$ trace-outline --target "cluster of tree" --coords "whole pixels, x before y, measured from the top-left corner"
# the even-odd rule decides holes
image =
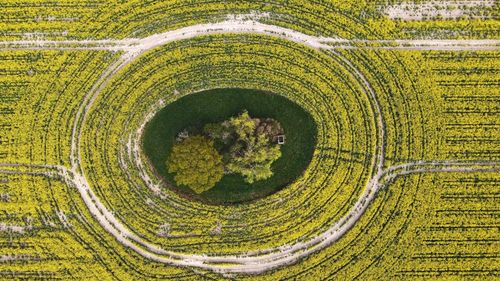
[[[175,173],[175,180],[177,184],[188,186],[197,193],[201,193],[213,187],[220,181],[224,174],[240,174],[249,183],[270,178],[273,174],[271,167],[272,163],[281,157],[280,147],[276,142],[276,137],[284,132],[279,122],[270,118],[252,118],[246,110],[239,115],[219,123],[210,123],[205,125],[201,133],[193,136],[186,130],[179,134],[177,143],[173,147],[172,151],[167,160],[168,172]]]

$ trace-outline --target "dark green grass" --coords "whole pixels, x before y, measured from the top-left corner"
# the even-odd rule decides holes
[[[281,96],[260,91],[244,89],[216,89],[186,96],[160,110],[146,126],[143,137],[143,150],[153,166],[157,174],[165,180],[165,184],[186,197],[200,200],[207,203],[216,204],[226,204],[246,202],[261,198],[276,192],[285,187],[301,175],[311,160],[316,140],[316,126],[312,117],[298,105]],[[213,188],[199,195],[184,186],[175,186],[174,175],[167,172],[166,161],[177,134],[182,130],[189,127],[200,128],[207,123],[220,122],[240,113],[246,108],[252,117],[271,118],[278,120],[284,129],[287,143],[281,146],[282,157],[272,164],[272,170],[274,174],[271,178],[251,184],[245,183],[242,177],[238,175],[227,175]]]

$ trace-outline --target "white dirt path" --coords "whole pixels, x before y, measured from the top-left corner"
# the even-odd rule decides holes
[[[0,50],[24,49],[31,50],[51,49],[64,50],[97,50],[120,51],[131,53],[138,53],[173,41],[192,38],[203,35],[226,33],[249,33],[275,36],[321,49],[348,48],[394,49],[439,50],[500,50],[500,40],[483,40],[479,39],[467,40],[436,40],[432,39],[426,40],[350,40],[337,37],[320,37],[308,35],[288,28],[265,24],[252,20],[242,20],[234,19],[215,23],[193,25],[175,30],[165,32],[142,38],[129,38],[118,40],[111,39],[105,40],[31,40],[9,41],[0,41]]]

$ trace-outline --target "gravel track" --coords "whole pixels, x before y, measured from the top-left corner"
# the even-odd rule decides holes
[[[251,20],[227,20],[217,23],[199,24],[157,34],[143,38],[129,38],[118,40],[109,39],[105,40],[31,40],[9,41],[0,41],[0,50],[24,49],[33,50],[51,49],[64,50],[98,50],[121,51],[132,53],[138,53],[173,41],[191,38],[202,35],[225,33],[242,33],[265,34],[279,37],[299,43],[303,43],[316,48],[330,49],[341,48],[399,49],[424,50],[500,50],[500,40],[487,39],[455,40],[430,39],[426,40],[350,40],[337,37],[320,37],[308,35],[291,29],[265,24]]]

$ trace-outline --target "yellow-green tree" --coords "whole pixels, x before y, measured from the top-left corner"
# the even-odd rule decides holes
[[[231,173],[239,173],[244,177],[246,182],[251,183],[269,178],[273,175],[271,168],[272,163],[281,157],[281,153],[279,145],[273,144],[263,131],[259,133],[256,129],[258,128],[258,119],[252,119],[246,110],[243,113],[236,117],[231,118],[229,122],[233,127],[237,135],[237,142],[231,148],[231,156],[229,161],[226,166],[227,171]]]
[[[174,178],[177,184],[189,186],[195,192],[199,194],[213,187],[223,176],[224,171],[223,166],[222,157],[214,147],[213,141],[201,136],[193,136],[175,144],[167,161],[168,172],[175,173]]]

